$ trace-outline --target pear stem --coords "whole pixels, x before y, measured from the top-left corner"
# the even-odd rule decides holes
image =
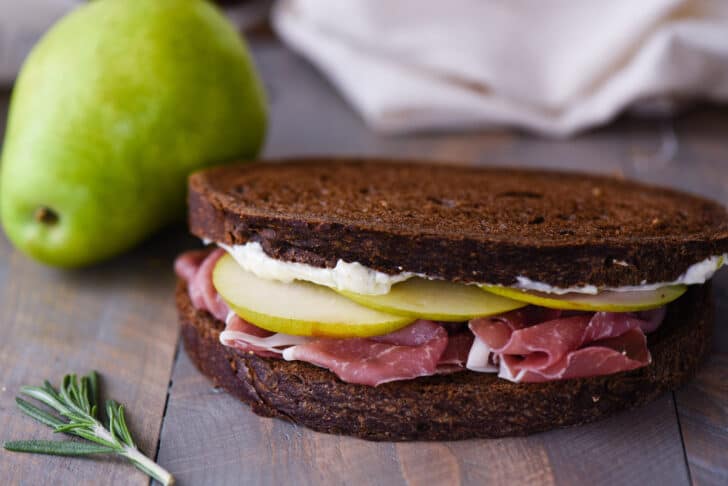
[[[50,208],[42,206],[38,208],[35,213],[34,217],[38,222],[49,225],[53,225],[57,223],[59,219],[58,214]]]

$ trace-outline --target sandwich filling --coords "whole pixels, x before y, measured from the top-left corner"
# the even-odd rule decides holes
[[[238,263],[241,267],[261,278],[289,282],[301,280],[344,291],[367,295],[381,295],[389,293],[392,286],[415,277],[431,279],[430,276],[406,271],[395,274],[389,274],[372,269],[357,262],[346,262],[340,259],[333,268],[322,268],[295,262],[286,262],[267,256],[259,242],[249,242],[242,245],[225,245],[218,242],[218,246],[226,250]],[[593,285],[578,286],[565,288],[553,286],[545,282],[534,281],[524,276],[518,276],[514,288],[560,295],[575,293],[594,295],[602,291],[622,292],[647,291],[677,285],[702,284],[709,280],[722,265],[728,264],[728,254],[710,257],[692,265],[674,281],[655,283],[642,282],[641,285],[606,288],[600,289]],[[628,267],[629,262],[614,262]],[[479,285],[489,285],[486,281]]]
[[[266,255],[258,243],[236,247],[184,253],[175,263],[175,271],[187,284],[191,302],[199,310],[207,311],[227,325],[220,336],[221,343],[236,350],[268,358],[304,361],[330,370],[345,382],[374,386],[393,381],[464,371],[495,373],[501,378],[514,382],[541,382],[612,374],[647,366],[651,361],[646,335],[655,331],[666,317],[665,303],[636,306],[627,298],[600,309],[569,304],[539,306],[500,297],[478,289],[491,312],[472,310],[467,317],[458,317],[441,310],[442,316],[420,315],[404,306],[392,308],[388,300],[374,299],[375,303],[385,302],[397,315],[363,307],[330,289],[345,282],[356,282],[355,290],[376,290],[384,298],[398,288],[397,283],[423,276],[403,273],[393,277],[354,263],[340,262],[333,271],[295,263],[281,262]],[[225,268],[232,265],[232,273],[256,274],[247,279],[259,288],[276,281],[281,291],[275,297],[277,306],[297,308],[297,301],[312,296],[312,304],[329,301],[334,310],[342,303],[357,311],[356,323],[331,332],[332,327],[297,328],[296,315],[268,319],[257,304],[241,305],[225,287]],[[694,279],[698,272],[707,279],[725,260],[718,258],[684,274]],[[468,304],[472,300],[473,286],[446,284],[467,289],[468,299],[453,300]],[[674,299],[685,290],[660,293],[660,297]],[[619,305],[633,305],[632,311],[620,311]],[[449,290],[440,294],[447,301]]]

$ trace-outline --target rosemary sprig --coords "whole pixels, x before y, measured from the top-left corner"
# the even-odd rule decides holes
[[[36,440],[10,441],[4,444],[5,449],[12,451],[68,456],[82,456],[96,454],[115,454],[126,458],[141,470],[164,485],[170,485],[175,482],[172,475],[138,450],[127,427],[123,406],[112,400],[105,401],[105,410],[108,423],[105,427],[99,418],[99,390],[97,373],[93,371],[79,380],[75,374],[65,375],[61,387],[57,390],[47,380],[42,387],[25,386],[21,388],[21,393],[42,403],[61,415],[53,414],[19,397],[15,400],[21,411],[32,418],[52,428],[57,432],[78,436],[90,442],[82,442],[70,440],[58,441]]]

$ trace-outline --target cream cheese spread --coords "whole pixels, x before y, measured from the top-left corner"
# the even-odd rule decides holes
[[[571,293],[589,294],[594,295],[601,291],[629,292],[634,291],[647,291],[673,285],[681,285],[702,284],[709,280],[720,267],[728,263],[728,254],[713,256],[690,266],[686,271],[675,280],[671,282],[648,283],[644,280],[640,285],[632,286],[611,287],[601,288],[591,285],[564,288],[552,286],[546,283],[531,280],[522,276],[517,277],[517,283],[514,287],[519,289],[530,290],[560,295]]]
[[[254,274],[260,278],[285,282],[291,282],[295,280],[307,281],[339,290],[370,295],[380,295],[387,294],[393,285],[419,275],[409,272],[404,272],[392,275],[377,271],[356,262],[351,263],[339,260],[334,268],[323,268],[295,262],[288,262],[275,259],[267,255],[260,244],[256,242],[249,242],[243,245],[235,245],[231,246],[218,243],[220,247],[226,250],[238,263],[242,268]]]
[[[238,263],[242,268],[254,274],[260,278],[285,282],[297,280],[306,281],[343,291],[369,295],[382,295],[388,293],[394,284],[416,277],[433,279],[426,275],[409,272],[389,274],[372,269],[357,262],[346,262],[340,259],[334,268],[322,268],[296,262],[289,262],[278,260],[267,255],[260,244],[256,242],[249,242],[242,245],[229,245],[218,243],[220,247],[226,250]],[[653,290],[662,287],[680,284],[701,284],[709,280],[720,267],[728,263],[728,254],[710,257],[689,267],[677,280],[670,282],[648,283],[644,282],[640,285],[609,288],[598,288],[592,285],[564,288],[553,286],[543,282],[533,281],[523,276],[517,277],[515,288],[537,291],[561,295],[569,293],[594,294],[606,290],[623,292]]]

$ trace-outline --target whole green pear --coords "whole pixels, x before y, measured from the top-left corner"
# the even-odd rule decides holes
[[[216,8],[203,0],[96,0],[72,12],[56,24],[32,50],[18,78],[12,96],[0,171],[0,214],[7,236],[21,251],[49,265],[75,267],[101,261],[127,250],[160,228],[185,216],[186,175],[206,166],[255,157],[264,141],[266,122],[264,92],[242,38]]]

